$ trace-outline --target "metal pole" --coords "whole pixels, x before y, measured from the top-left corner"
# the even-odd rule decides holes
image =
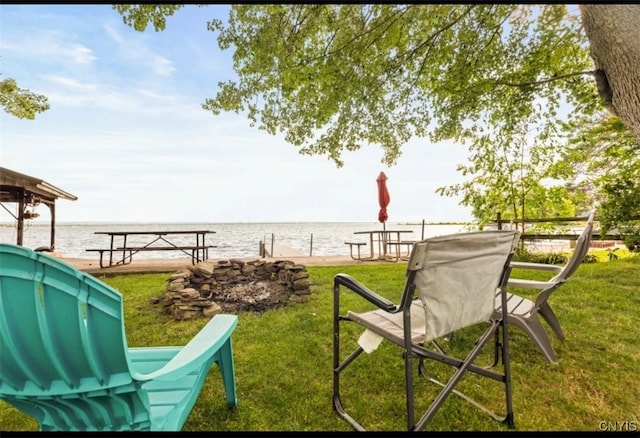
[[[51,216],[50,223],[50,247],[51,251],[55,251],[55,203],[53,203],[49,205],[50,215]]]
[[[25,196],[23,191],[20,197],[18,205],[17,231],[17,245],[23,246],[24,224],[24,220]]]
[[[313,233],[311,233],[310,242],[310,249],[309,254],[310,258],[312,256],[313,244]]]

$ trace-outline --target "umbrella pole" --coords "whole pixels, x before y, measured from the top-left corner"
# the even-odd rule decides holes
[[[386,259],[387,242],[386,225],[386,221],[384,221],[383,224],[383,234],[382,241],[383,239],[382,246],[382,259]]]

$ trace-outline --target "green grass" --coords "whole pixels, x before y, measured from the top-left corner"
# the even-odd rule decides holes
[[[609,262],[604,254],[598,263],[583,263],[570,281],[555,292],[550,301],[563,326],[567,339],[563,342],[550,335],[560,364],[554,365],[546,361],[527,337],[515,327],[511,333],[513,396],[516,431],[598,431],[601,423],[627,422],[640,428],[640,336],[640,257],[624,257]],[[239,406],[227,409],[217,367],[211,370],[201,394],[183,430],[266,431],[351,431],[350,426],[336,415],[332,407],[332,294],[333,276],[340,272],[352,275],[373,290],[392,299],[398,299],[404,281],[404,263],[385,263],[341,266],[308,267],[313,293],[309,303],[293,304],[261,314],[241,313],[233,338]],[[344,377],[343,400],[366,428],[373,430],[401,430],[405,427],[403,363],[397,347],[384,343],[374,353],[360,358],[352,365],[353,371]],[[175,321],[160,314],[160,305],[150,305],[150,298],[163,296],[168,274],[117,275],[103,280],[123,292],[127,338],[130,346],[183,345],[205,324],[207,320]],[[427,430],[508,430],[500,424],[458,397],[450,396],[428,425]],[[500,386],[494,382],[469,376],[459,383],[462,390],[498,409],[502,408]],[[0,401],[0,430],[23,431],[37,430],[37,422],[4,402]],[[342,298],[343,308],[359,309],[364,301],[346,292]],[[422,380],[417,382],[417,391],[434,394],[435,386]],[[454,338],[452,348],[465,340],[463,336]],[[520,277],[537,278],[523,271],[515,273]],[[422,407],[431,400],[423,397],[418,404]],[[351,330],[356,338],[360,330]]]

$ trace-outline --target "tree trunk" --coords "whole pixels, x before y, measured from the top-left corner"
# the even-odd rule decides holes
[[[620,119],[640,142],[640,4],[589,4],[580,6],[583,26],[590,43],[590,54],[593,59],[597,70],[596,78],[599,94],[610,111],[617,115]]]

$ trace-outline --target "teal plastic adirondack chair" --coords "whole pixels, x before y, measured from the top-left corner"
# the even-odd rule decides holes
[[[16,245],[0,244],[0,398],[23,412],[36,418],[42,430],[141,430],[180,431],[199,395],[209,370],[215,362],[220,370],[229,406],[237,406],[235,374],[231,336],[237,324],[237,315],[216,314],[185,346],[129,348],[126,341],[121,294],[112,287],[56,258]]]

